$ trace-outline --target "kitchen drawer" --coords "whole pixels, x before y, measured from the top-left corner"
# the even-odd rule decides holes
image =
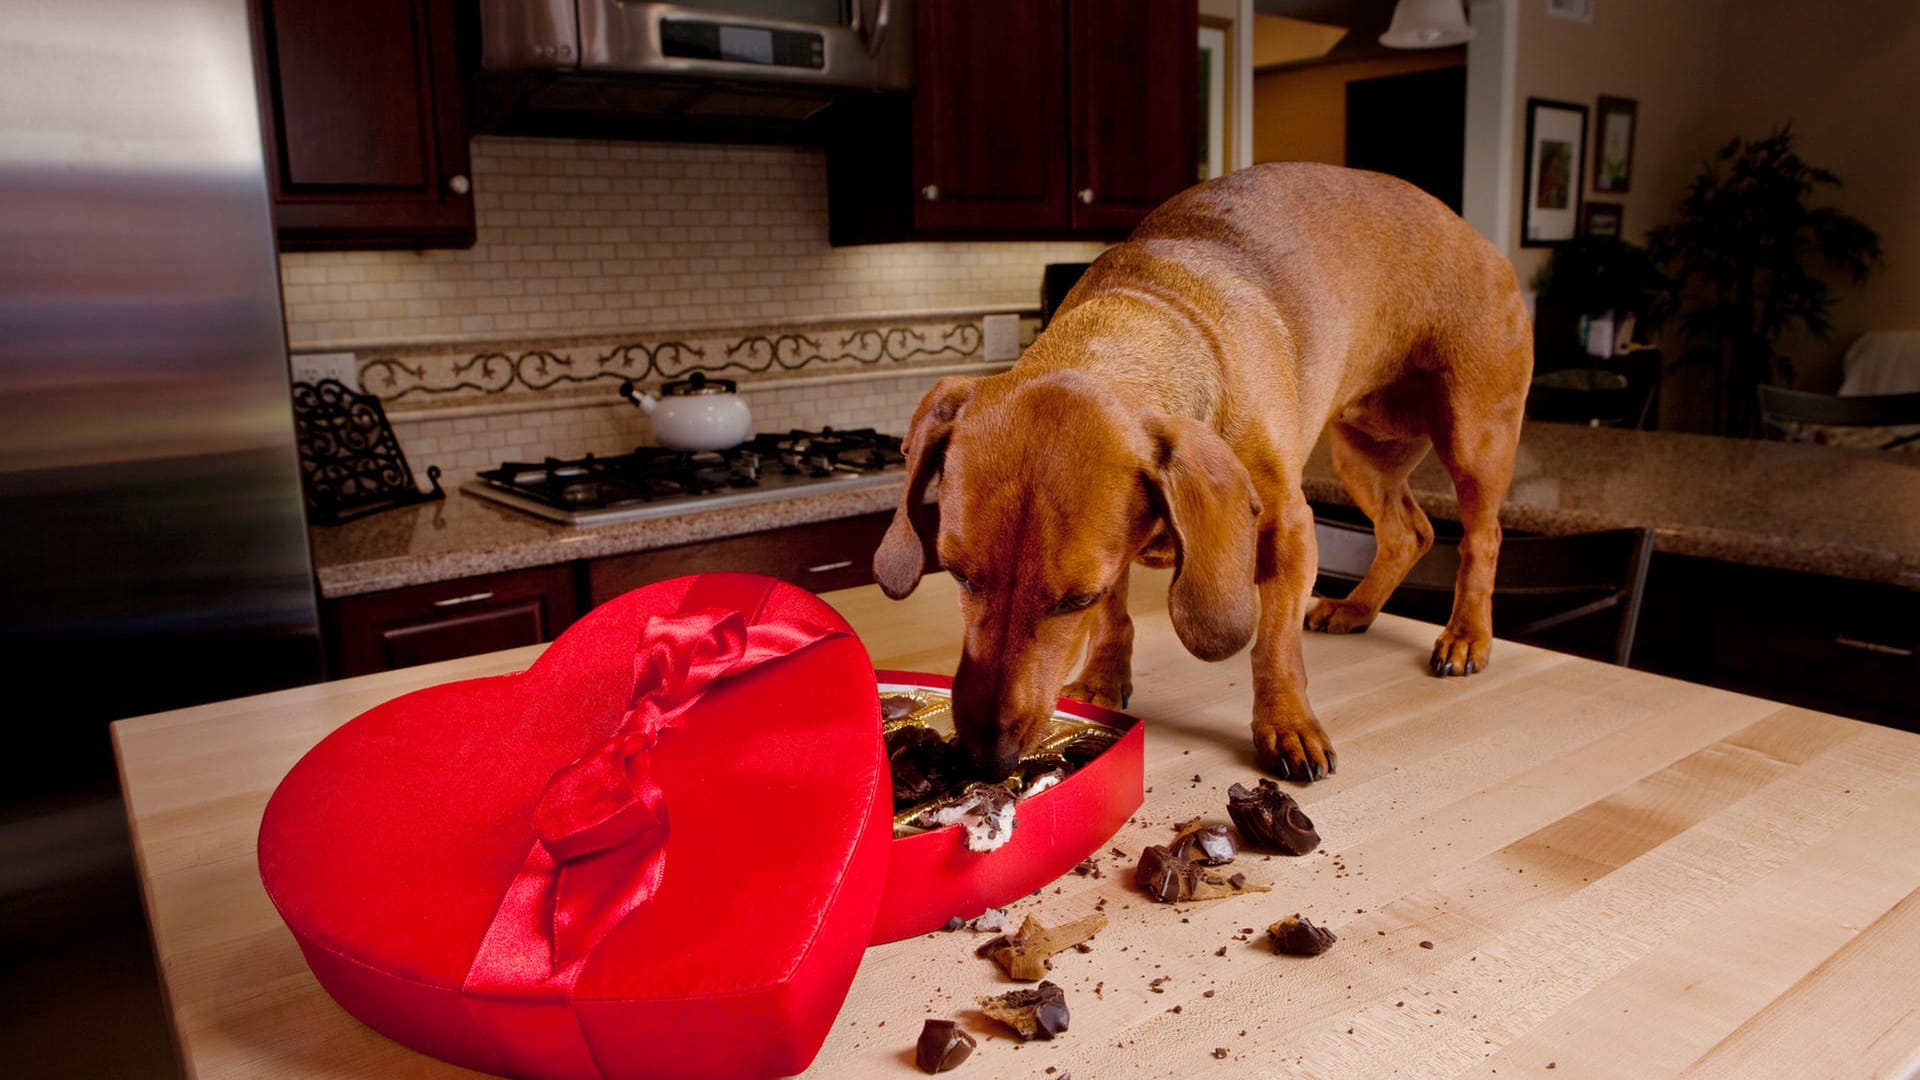
[[[331,674],[339,678],[551,641],[577,617],[576,586],[572,566],[562,565],[468,578],[329,601],[325,609]]]
[[[587,596],[592,607],[632,589],[673,577],[706,572],[752,572],[792,582],[817,593],[872,583],[872,557],[891,520],[891,511],[756,533],[714,542],[692,544],[593,560],[587,566]],[[928,567],[938,565],[930,554],[938,510],[929,504],[920,530],[928,550]]]

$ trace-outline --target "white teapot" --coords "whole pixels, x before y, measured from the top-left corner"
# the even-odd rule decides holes
[[[734,381],[707,378],[703,373],[695,372],[687,379],[663,384],[659,399],[640,391],[631,381],[622,383],[620,394],[640,407],[649,416],[658,444],[669,449],[703,451],[730,449],[746,440],[751,433],[751,411],[745,400],[736,393]]]

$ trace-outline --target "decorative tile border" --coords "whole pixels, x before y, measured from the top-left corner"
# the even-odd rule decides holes
[[[915,324],[764,329],[735,335],[638,341],[599,341],[453,352],[438,347],[365,353],[358,362],[362,389],[401,409],[418,410],[507,399],[550,400],[587,393],[588,384],[669,380],[697,371],[755,383],[884,368],[902,370],[982,360],[982,331],[978,320],[948,321]]]

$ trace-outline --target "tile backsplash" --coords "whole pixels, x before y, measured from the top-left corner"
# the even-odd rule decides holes
[[[1087,242],[910,243],[833,249],[828,245],[825,156],[809,149],[483,137],[471,142],[478,243],[466,251],[293,253],[280,258],[290,343],[298,351],[571,336],[801,325],[820,320],[913,317],[1036,309],[1042,268],[1048,262],[1088,260],[1104,246]]]

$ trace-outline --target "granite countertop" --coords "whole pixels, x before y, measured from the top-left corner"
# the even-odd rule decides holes
[[[1504,527],[1547,535],[1636,525],[1655,528],[1657,551],[1920,589],[1920,455],[1529,421],[1523,430],[1513,483],[1500,515]],[[1449,476],[1430,453],[1409,479],[1419,503],[1434,517],[1458,520],[1457,505]],[[1310,462],[1302,485],[1310,499],[1351,504],[1322,443]]]
[[[1550,534],[1639,525],[1654,527],[1659,551],[1920,588],[1920,455],[1530,422],[1523,432],[1515,479],[1501,514],[1506,528]],[[788,499],[634,522],[582,528],[551,523],[454,490],[443,501],[389,511],[346,525],[309,530],[321,596],[335,598],[470,576],[653,549],[887,510],[900,499],[902,479],[856,490],[800,494]],[[1430,454],[1410,478],[1417,498],[1433,517],[1458,518],[1455,497],[1444,470]],[[1307,466],[1302,487],[1316,501],[1349,503],[1323,443]]]

